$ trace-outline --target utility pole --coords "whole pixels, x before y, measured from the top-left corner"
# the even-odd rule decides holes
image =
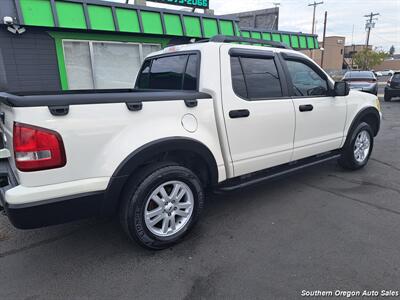
[[[366,18],[367,18],[366,25],[367,34],[366,43],[366,47],[368,50],[369,45],[371,29],[375,27],[375,20],[379,20],[378,19],[373,17],[381,15],[378,13],[374,13],[372,12],[368,15],[363,16]]]
[[[278,23],[279,8],[281,4],[280,2],[273,2],[273,4],[275,8],[276,9],[278,10],[278,14],[276,15],[275,16],[272,27],[272,29],[277,30],[278,28],[278,26],[277,21]],[[276,24],[276,28],[275,26]]]
[[[323,4],[323,1],[319,2],[318,3],[314,0],[314,3],[310,4],[307,5],[309,6],[313,6],[313,12],[312,29],[312,33],[314,36],[315,32],[315,22],[316,8],[318,5]],[[312,50],[310,50],[310,55],[312,59],[314,58],[314,54]]]
[[[320,5],[324,3],[323,1],[319,2],[318,3],[314,0],[314,3],[308,4],[308,6],[313,6],[313,13],[312,30],[312,34],[315,34],[315,22],[316,8],[319,4]]]
[[[325,12],[324,22],[323,39],[323,50],[321,56],[321,68],[323,68],[324,62],[324,58],[326,47],[325,49],[326,34],[327,20],[327,16],[328,14],[326,10]]]

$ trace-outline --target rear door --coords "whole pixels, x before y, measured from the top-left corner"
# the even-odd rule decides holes
[[[288,87],[293,99],[296,117],[296,130],[294,142],[294,150],[292,160],[296,160],[333,150],[340,148],[344,135],[344,131],[347,109],[346,97],[335,97],[331,96],[331,84],[323,71],[314,63],[302,56],[295,54],[283,54],[283,65],[288,75]]]
[[[289,162],[292,155],[295,124],[295,114],[292,100],[289,96],[282,67],[274,52],[267,50],[254,50],[239,48],[232,48],[232,45],[221,45],[221,73],[223,108],[226,127],[235,176],[241,175]]]

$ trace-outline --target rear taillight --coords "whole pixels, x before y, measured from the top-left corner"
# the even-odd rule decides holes
[[[61,136],[57,132],[50,130],[25,124],[18,123],[14,123],[13,136],[13,141],[16,167],[21,171],[27,172],[57,168],[65,166],[66,162],[65,150]]]

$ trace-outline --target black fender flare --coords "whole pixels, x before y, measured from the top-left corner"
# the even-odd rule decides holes
[[[203,159],[206,164],[209,173],[211,185],[216,185],[218,182],[218,167],[214,156],[207,146],[200,142],[194,139],[183,137],[170,137],[153,141],[142,146],[134,151],[123,160],[117,168],[111,178],[105,193],[104,201],[101,211],[101,215],[109,215],[115,212],[118,206],[124,186],[136,169],[140,167],[143,163],[160,154],[172,151],[185,151],[197,154]]]
[[[354,130],[358,125],[363,118],[368,115],[373,115],[376,119],[377,123],[377,127],[374,133],[376,137],[377,133],[378,134],[380,127],[381,120],[379,112],[375,107],[366,107],[358,112],[354,118],[348,131],[345,146],[351,139],[351,135]]]

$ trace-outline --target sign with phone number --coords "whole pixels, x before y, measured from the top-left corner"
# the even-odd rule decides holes
[[[209,0],[148,0],[148,1],[160,3],[176,5],[190,7],[195,8],[199,8],[208,9],[209,7]]]

